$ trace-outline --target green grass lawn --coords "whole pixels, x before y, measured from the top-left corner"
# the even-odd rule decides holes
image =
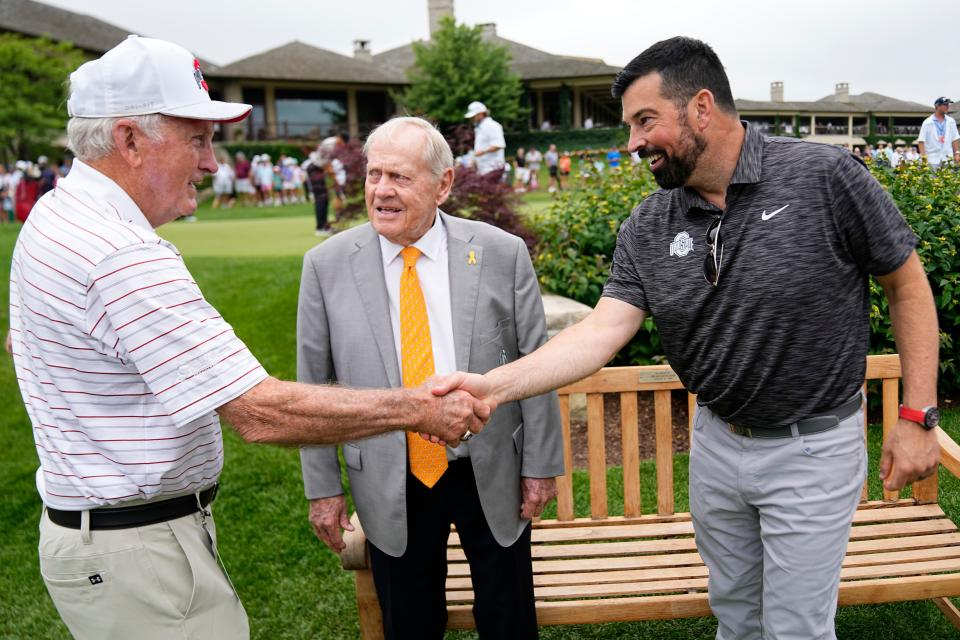
[[[226,467],[215,509],[223,558],[249,613],[254,639],[357,638],[358,630],[351,574],[340,570],[338,558],[316,540],[307,522],[296,449],[248,445],[228,430],[225,434]],[[212,304],[216,306],[272,374],[289,380],[294,376],[295,318],[301,253],[316,242],[309,216],[258,218],[250,215],[214,221],[201,210],[199,223],[172,223],[162,232],[180,248],[192,273]],[[0,436],[4,444],[0,459],[0,486],[6,487],[0,500],[0,639],[64,639],[70,637],[58,618],[39,577],[36,553],[40,504],[33,481],[37,463],[30,427],[25,415],[10,360],[0,356]],[[942,616],[929,602],[841,609],[838,618],[838,636],[845,639],[924,640],[958,637]],[[713,639],[716,625],[712,618],[681,621],[544,628],[541,635],[545,640],[603,638]],[[941,473],[941,503],[954,520],[960,518],[960,483],[946,473]],[[7,282],[16,227],[0,227],[0,281]],[[686,455],[675,459],[678,510],[686,510]],[[622,503],[622,480],[618,469],[609,470],[610,510]],[[575,480],[579,514],[587,516],[588,488],[585,474],[577,472]],[[880,496],[875,467],[880,429],[872,429],[870,440],[874,497]],[[960,439],[960,410],[945,411],[944,429]],[[7,327],[7,286],[0,287],[0,327]],[[643,487],[653,487],[653,463],[643,463]],[[450,633],[456,639],[476,638],[473,632]],[[647,501],[645,512],[656,507]],[[647,489],[645,499],[655,499]]]

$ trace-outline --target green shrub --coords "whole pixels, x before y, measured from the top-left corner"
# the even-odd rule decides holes
[[[894,170],[884,163],[869,163],[871,172],[892,196],[919,239],[918,252],[924,264],[937,306],[940,331],[940,390],[945,393],[960,391],[960,365],[956,340],[960,333],[960,215],[960,168],[950,165],[943,166],[935,175],[925,164],[902,164]],[[889,311],[886,299],[878,283],[871,279],[871,353],[895,352],[895,343],[889,321]]]
[[[576,169],[568,180],[568,188],[559,195],[546,211],[533,217],[529,224],[540,240],[533,260],[542,288],[594,306],[599,299],[609,272],[619,227],[637,204],[658,188],[649,171],[634,164],[627,156],[620,167],[599,172],[591,168],[584,178],[575,177]],[[617,356],[616,364],[647,364],[664,361],[659,338],[652,320],[648,318],[642,330]]]
[[[620,148],[626,146],[628,135],[628,129],[624,127],[613,127],[613,128],[575,129],[547,131],[529,131],[510,133],[505,134],[507,155],[515,155],[517,147],[523,147],[527,149],[534,148],[545,151],[550,144],[556,144],[559,151],[573,151],[585,149],[606,150],[613,146]]]
[[[608,275],[619,226],[639,202],[658,188],[648,170],[633,164],[626,158],[623,169],[589,174],[576,189],[564,190],[548,210],[534,218],[531,224],[540,239],[534,262],[543,288],[593,306],[599,298]],[[960,170],[950,166],[933,175],[925,165],[903,165],[896,169],[871,163],[870,170],[893,198],[920,240],[918,251],[927,271],[937,306],[940,326],[940,391],[950,394],[960,390],[960,362],[956,341],[960,331]],[[871,279],[871,353],[894,352],[895,348],[886,299],[875,279]],[[663,360],[659,337],[650,319],[614,362],[626,364],[646,364]]]

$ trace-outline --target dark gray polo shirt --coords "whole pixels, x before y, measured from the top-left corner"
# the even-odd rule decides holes
[[[771,138],[748,126],[744,143],[728,192],[721,230],[724,252],[716,289],[703,278],[703,263],[707,254],[706,229],[721,211],[687,188],[657,191],[642,202],[620,228],[611,274],[602,294],[651,312],[660,332],[666,356],[688,390],[698,394],[698,401],[732,423],[753,429],[786,425],[807,416],[833,408],[852,396],[863,383],[869,333],[869,274],[886,275],[903,265],[918,241],[893,202],[861,162],[840,148],[788,138]]]

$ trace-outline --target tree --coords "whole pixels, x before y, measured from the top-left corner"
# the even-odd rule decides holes
[[[395,97],[409,112],[427,117],[435,121],[445,130],[464,121],[463,117],[469,103],[476,100],[483,102],[498,121],[508,127],[523,120],[527,116],[520,101],[523,90],[519,78],[510,71],[510,54],[505,48],[483,40],[481,28],[456,24],[452,18],[445,18],[428,43],[413,43],[415,63],[407,72],[410,87]]]
[[[31,156],[31,147],[38,145],[46,146],[63,131],[67,120],[66,103],[66,81],[70,73],[84,61],[83,53],[66,42],[56,43],[44,38],[29,38],[11,33],[0,34],[0,159],[5,161]]]

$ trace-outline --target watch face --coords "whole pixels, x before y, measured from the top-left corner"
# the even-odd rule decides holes
[[[940,418],[939,410],[935,407],[931,407],[926,410],[924,417],[924,426],[928,429],[936,428],[939,424]]]

